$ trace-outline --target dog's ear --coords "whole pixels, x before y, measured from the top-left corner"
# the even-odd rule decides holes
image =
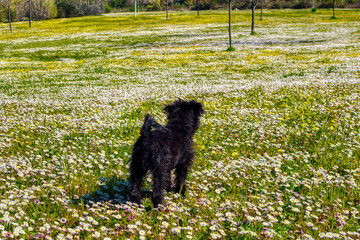
[[[204,112],[202,105],[202,104],[193,100],[191,102],[190,100],[190,105],[193,110],[195,115],[198,116],[202,115]]]

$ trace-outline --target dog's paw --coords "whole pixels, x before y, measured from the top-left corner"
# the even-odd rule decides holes
[[[141,204],[141,200],[142,200],[141,196],[137,194],[131,194],[129,198],[131,202],[135,203],[139,205]]]

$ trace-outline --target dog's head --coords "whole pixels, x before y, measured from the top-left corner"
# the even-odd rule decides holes
[[[193,133],[197,130],[200,125],[200,117],[204,112],[202,105],[202,104],[193,100],[189,101],[185,101],[180,99],[176,101],[175,101],[171,104],[164,106],[164,110],[167,114],[169,122],[172,121],[172,122],[176,122],[185,126]]]

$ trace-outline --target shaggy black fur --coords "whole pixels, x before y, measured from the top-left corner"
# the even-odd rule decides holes
[[[164,111],[167,113],[168,121],[164,127],[158,123],[148,114],[145,118],[139,137],[133,148],[133,153],[131,159],[131,171],[130,182],[131,188],[130,197],[130,201],[140,204],[141,200],[141,187],[145,176],[148,171],[153,175],[153,187],[152,200],[155,208],[162,203],[164,196],[164,190],[170,191],[171,185],[171,170],[175,168],[176,182],[174,191],[181,193],[184,197],[186,189],[185,181],[193,160],[194,156],[193,142],[192,138],[200,124],[200,116],[204,113],[201,103],[194,101],[184,101],[180,99],[164,107]]]

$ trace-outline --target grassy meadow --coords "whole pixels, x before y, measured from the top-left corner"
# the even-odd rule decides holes
[[[360,239],[360,10],[336,10],[337,19],[330,19],[333,10],[264,10],[262,22],[256,19],[255,34],[250,36],[251,11],[233,11],[233,45],[237,51],[228,52],[227,11],[186,12],[170,12],[168,21],[163,13],[141,13],[135,18],[132,13],[117,13],[95,16],[34,22],[29,30],[27,22],[15,22],[11,35],[7,24],[0,25],[0,239],[276,239]],[[128,202],[129,161],[132,146],[137,137],[145,114],[151,112],[160,123],[167,122],[161,107],[179,98],[201,100],[205,110],[201,126],[195,136],[196,160],[188,178],[188,191],[185,199],[174,193],[167,193],[160,210],[154,210],[149,196],[151,190],[151,176],[145,181],[143,206],[137,207]]]

